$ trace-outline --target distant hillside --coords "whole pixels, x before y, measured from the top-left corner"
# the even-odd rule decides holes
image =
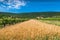
[[[24,13],[10,13],[0,12],[0,17],[5,16],[9,17],[10,16],[23,18],[32,18],[41,17],[39,16],[44,17],[52,17],[57,16],[55,17],[60,17],[60,12],[36,12]]]
[[[51,17],[56,16],[60,16],[60,12],[34,12],[30,13],[26,13],[20,14],[22,16],[23,14],[23,17],[29,17],[34,18],[39,16],[46,17]]]
[[[5,27],[3,26],[15,24],[21,22],[28,21],[26,20],[32,19],[45,20],[59,20],[60,22],[60,12],[36,12],[24,13],[12,13],[0,12],[0,27]]]

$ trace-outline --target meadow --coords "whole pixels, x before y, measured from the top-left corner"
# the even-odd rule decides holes
[[[60,26],[60,18],[42,18],[44,19],[39,19],[40,21],[50,24]]]

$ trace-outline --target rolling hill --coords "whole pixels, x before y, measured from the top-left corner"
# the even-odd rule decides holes
[[[7,16],[7,17],[11,16],[24,18],[35,18],[39,16],[46,17],[54,17],[54,16],[58,17],[59,16],[60,18],[60,12],[36,12],[24,13],[12,13],[0,12],[0,17],[3,16]]]
[[[45,20],[59,20],[60,22],[60,12],[36,12],[24,13],[10,13],[4,12],[0,12],[0,27],[2,27],[3,25],[3,27],[7,25],[11,25],[14,24],[25,21],[31,19],[32,19]]]

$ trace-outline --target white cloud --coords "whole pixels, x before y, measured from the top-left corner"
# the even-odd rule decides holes
[[[0,0],[0,2],[2,2],[2,4],[0,4],[1,5],[3,6],[1,7],[12,8],[18,9],[22,6],[25,6],[26,4],[26,2],[21,0]]]
[[[5,0],[0,0],[0,2],[3,2]]]

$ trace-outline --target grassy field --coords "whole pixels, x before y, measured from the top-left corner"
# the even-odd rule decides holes
[[[54,21],[50,20],[52,21],[48,20],[40,20],[40,21],[50,24],[60,26],[60,21]]]
[[[60,18],[44,18],[42,19],[37,19],[39,20],[46,23],[54,25],[60,26]]]

